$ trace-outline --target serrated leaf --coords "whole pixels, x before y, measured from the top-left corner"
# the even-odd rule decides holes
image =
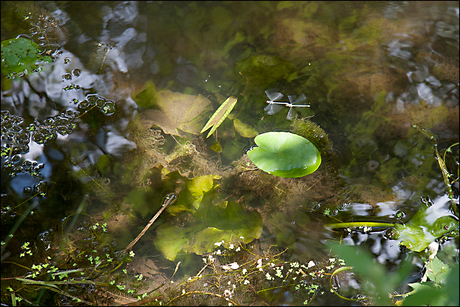
[[[201,133],[202,133],[212,127],[207,136],[207,138],[211,136],[220,125],[225,119],[232,110],[237,102],[237,98],[233,96],[229,96],[222,104],[211,117],[200,132]]]

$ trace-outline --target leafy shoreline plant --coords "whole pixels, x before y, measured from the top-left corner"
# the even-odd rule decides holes
[[[401,294],[390,294],[406,277],[410,270],[409,265],[402,265],[399,271],[394,274],[387,284],[382,284],[384,267],[376,268],[370,255],[358,255],[359,251],[352,247],[344,246],[330,242],[331,247],[334,253],[344,258],[346,263],[352,265],[349,269],[353,269],[374,286],[366,290],[377,304],[388,304],[387,293],[397,301],[402,297],[402,301],[394,302],[398,305],[408,306],[413,305],[458,305],[459,300],[458,289],[459,284],[458,279],[459,266],[457,253],[455,263],[445,263],[436,256],[440,245],[448,240],[459,240],[458,193],[455,197],[451,185],[459,180],[459,170],[458,159],[456,174],[452,174],[446,167],[446,153],[451,151],[454,146],[458,147],[458,143],[450,145],[445,151],[443,157],[439,154],[436,141],[437,137],[418,126],[412,126],[432,139],[436,158],[443,177],[453,214],[440,216],[432,222],[433,211],[440,212],[440,208],[435,208],[428,198],[422,200],[424,204],[407,224],[399,224],[375,222],[349,222],[329,224],[325,226],[332,229],[337,228],[360,228],[364,227],[365,231],[372,230],[372,227],[391,227],[386,231],[387,238],[400,240],[400,244],[415,252],[422,253],[421,256],[424,261],[424,274],[420,281],[408,284],[414,290]],[[423,256],[425,250],[428,256]]]

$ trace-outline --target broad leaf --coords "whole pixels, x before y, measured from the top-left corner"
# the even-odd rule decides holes
[[[426,206],[422,206],[407,224],[402,225],[397,223],[394,230],[401,236],[398,238],[402,240],[400,244],[404,245],[412,251],[421,252],[432,242],[443,235],[453,230],[458,227],[458,220],[449,215],[440,216],[440,213],[443,212],[439,206],[434,205],[426,209]],[[438,219],[434,219],[438,215]]]
[[[146,105],[145,100],[150,98],[160,110],[154,110],[150,109],[142,111],[142,115],[148,119],[152,120],[154,124],[160,127],[165,133],[180,136],[178,129],[193,134],[198,134],[201,126],[205,119],[205,115],[210,108],[210,101],[201,95],[188,95],[176,92],[172,92],[168,90],[160,91],[148,90],[148,88],[136,96],[135,101],[143,102],[140,105]]]
[[[219,175],[207,175],[203,176],[199,176],[187,181],[186,188],[179,195],[177,200],[175,204],[168,207],[166,210],[168,213],[175,216],[184,211],[188,211],[194,213],[198,210],[205,194],[211,193],[215,191],[219,186],[217,180],[221,178]]]
[[[290,178],[302,177],[311,173],[317,170],[321,163],[321,156],[317,148],[308,140],[296,134],[285,132],[271,132],[258,135],[255,139],[255,143],[259,146],[248,151],[247,155],[254,164],[262,170],[270,174],[281,177]]]
[[[1,52],[2,64],[1,68],[2,72],[10,78],[14,78],[16,74],[20,75],[37,70],[39,62],[45,62],[49,63],[52,62],[51,57],[42,55],[38,45],[30,40],[22,37],[6,40],[1,42]]]
[[[157,228],[157,235],[154,242],[155,246],[160,250],[167,259],[174,261],[177,255],[181,251],[189,253],[195,253],[201,255],[213,251],[216,247],[215,243],[223,241],[226,248],[230,244],[235,244],[239,242],[248,243],[255,239],[260,237],[263,227],[262,219],[258,211],[254,211],[248,212],[241,204],[234,202],[225,202],[215,205],[210,201],[205,201],[200,206],[199,210],[192,214],[197,220],[185,227],[181,227],[167,223],[162,225]]]
[[[242,137],[249,138],[255,137],[258,133],[258,131],[254,128],[253,127],[242,122],[239,119],[235,118],[234,117],[233,121],[235,129]]]

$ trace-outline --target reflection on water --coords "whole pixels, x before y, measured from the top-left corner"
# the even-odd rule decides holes
[[[122,211],[124,227],[111,228],[115,249],[120,250],[159,207],[165,193],[186,191],[194,178],[207,175],[223,176],[221,186],[201,190],[203,203],[224,207],[232,201],[261,216],[264,227],[260,240],[289,249],[289,259],[306,261],[326,258],[325,240],[341,236],[344,243],[367,246],[379,262],[394,266],[404,257],[396,240],[388,240],[380,230],[371,232],[332,233],[323,228],[323,223],[369,219],[379,221],[406,222],[416,213],[422,196],[446,203],[445,185],[434,156],[431,140],[413,128],[412,123],[426,128],[439,137],[438,147],[445,148],[458,141],[458,2],[357,2],[203,3],[113,2],[107,3],[47,2],[29,6],[2,5],[2,41],[28,32],[28,20],[21,17],[16,27],[5,16],[22,16],[28,12],[53,16],[36,24],[32,36],[56,55],[53,64],[41,66],[41,72],[10,80],[2,74],[2,109],[23,117],[26,127],[36,119],[41,122],[68,109],[79,110],[78,126],[71,134],[61,135],[44,146],[31,145],[29,153],[23,152],[19,157],[46,164],[41,178],[49,183],[48,197],[41,199],[36,224],[38,232],[46,231],[79,206],[84,194],[92,197],[82,211],[115,227]],[[310,108],[292,108],[292,116],[308,117],[326,132],[334,151],[315,173],[299,179],[277,178],[251,168],[243,152],[254,143],[237,130],[236,120],[229,117],[219,127],[216,137],[205,138],[197,132],[227,97],[234,95],[239,99],[231,115],[260,133],[288,130],[291,122],[282,111],[267,115],[265,91],[274,88],[284,93],[306,96]],[[187,229],[196,223],[201,200],[194,199],[194,207],[184,201],[159,219],[157,223]],[[7,178],[8,171],[2,168],[2,190],[10,207],[27,200],[22,187],[34,185],[29,175]],[[82,107],[82,102],[94,93],[117,105],[113,115]],[[160,258],[160,251],[149,246],[157,234],[152,230],[139,249],[139,255],[154,254]],[[285,292],[276,303],[292,302],[292,293]],[[222,155],[209,149],[218,140],[223,149]],[[178,254],[185,263],[201,258]],[[451,172],[456,165],[448,154],[447,165]],[[45,214],[52,222],[39,224]],[[52,24],[56,30],[46,30],[45,24]],[[12,218],[5,221],[8,227],[15,223]],[[162,265],[175,266],[162,259]],[[406,214],[401,221],[398,212]]]

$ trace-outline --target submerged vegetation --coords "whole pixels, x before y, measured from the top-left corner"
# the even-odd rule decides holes
[[[240,8],[228,3],[152,3],[140,2],[92,3],[93,7],[82,11],[78,3],[14,3],[2,4],[2,304],[15,305],[100,305],[126,304],[145,305],[341,305],[345,304],[458,305],[459,180],[458,99],[458,20],[451,4],[432,4],[436,11],[417,3],[395,3],[387,4],[294,2],[281,2],[242,2]],[[273,87],[300,97],[289,96],[288,114],[267,108],[265,93]],[[403,15],[415,7],[424,18]],[[307,99],[309,105],[292,106]]]

